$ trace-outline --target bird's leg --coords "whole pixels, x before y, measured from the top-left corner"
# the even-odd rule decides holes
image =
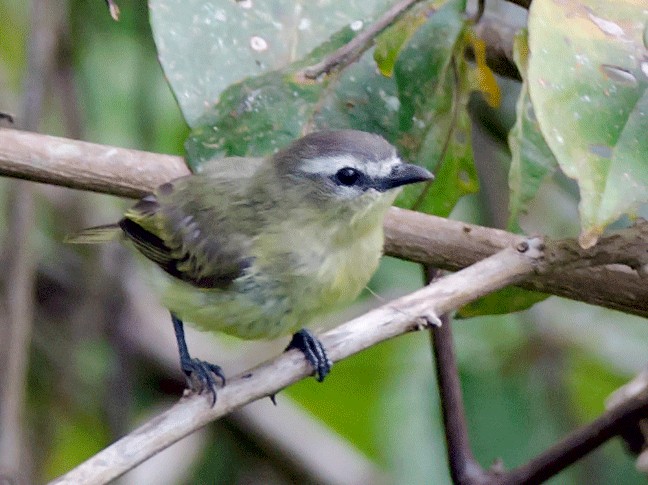
[[[322,382],[331,369],[332,364],[328,357],[325,349],[322,343],[307,329],[302,329],[294,334],[291,341],[285,350],[297,349],[303,353],[306,359],[315,370],[315,377],[318,382]]]
[[[183,322],[173,312],[171,314],[179,352],[181,369],[188,378],[190,388],[195,391],[202,393],[205,389],[212,393],[212,407],[216,401],[216,376],[222,381],[222,385],[225,385],[225,378],[221,368],[219,366],[191,357],[189,353],[185,339]],[[195,388],[196,384],[198,384],[199,388]]]

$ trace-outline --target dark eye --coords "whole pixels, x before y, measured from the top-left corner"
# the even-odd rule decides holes
[[[345,167],[337,171],[335,178],[339,184],[346,186],[351,186],[355,184],[361,176],[358,171],[354,169],[349,167]]]

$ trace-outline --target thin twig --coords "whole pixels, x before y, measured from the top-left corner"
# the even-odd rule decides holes
[[[442,322],[441,326],[431,328],[430,333],[440,397],[450,472],[453,483],[458,484],[466,483],[471,477],[484,475],[484,471],[474,457],[471,450],[468,433],[458,368],[452,335],[452,323],[449,315],[445,314],[440,317]],[[437,278],[438,270],[427,266],[425,268],[427,282],[431,282]]]
[[[618,398],[614,406],[594,421],[574,432],[558,443],[525,464],[519,467],[506,472],[497,470],[484,470],[474,458],[470,446],[457,364],[453,346],[451,324],[447,315],[442,315],[443,325],[431,329],[432,340],[440,392],[451,477],[454,484],[471,485],[512,485],[535,484],[544,482],[614,437],[636,432],[638,422],[648,416],[648,391],[645,387],[640,393],[624,395],[623,399]],[[428,270],[428,278],[433,277]]]
[[[181,157],[165,155],[113,147],[4,128],[0,128],[0,175],[9,176],[79,189],[135,198],[141,197],[158,185],[189,173]],[[386,254],[451,271],[456,271],[493,254],[504,247],[521,242],[524,237],[500,230],[473,225],[392,207],[385,220],[385,250]],[[613,265],[564,270],[557,264],[552,271],[538,275],[519,285],[524,288],[552,294],[641,316],[648,317],[648,286],[635,270],[619,265]]]
[[[191,395],[69,472],[51,484],[102,484],[114,479],[161,450],[208,423],[252,401],[275,394],[287,386],[308,376],[312,370],[299,353],[292,351],[228,381],[227,385],[219,390],[218,399],[214,407],[210,407],[211,401],[203,396]],[[464,270],[448,276],[422,289],[387,304],[322,335],[321,339],[332,361],[338,361],[378,343],[406,332],[423,328],[438,320],[436,316],[453,310],[479,297],[527,277],[535,271],[540,257],[537,240],[530,240],[529,250],[521,252],[514,248],[508,248]]]
[[[35,272],[35,266],[32,246],[28,243],[31,239],[30,235],[34,228],[33,219],[34,208],[32,188],[21,182],[18,186],[13,187],[9,197],[7,207],[11,208],[7,224],[7,234],[4,244],[6,264],[2,269],[7,278],[2,307],[5,311],[2,316],[3,335],[0,383],[0,477],[10,482],[26,482],[28,473],[25,467],[30,461],[23,453],[27,448],[24,442],[23,418],[25,402],[25,390],[29,361],[33,314],[33,287]]]
[[[340,67],[344,67],[350,64],[356,60],[367,50],[372,46],[375,37],[415,4],[422,0],[402,0],[393,6],[375,22],[370,25],[367,29],[360,33],[348,43],[337,50],[318,63],[302,70],[301,74],[308,79],[316,79],[321,75],[329,72],[335,68]]]
[[[630,399],[616,407],[607,411],[594,421],[569,435],[563,440],[529,462],[500,476],[491,483],[495,485],[508,485],[535,484],[543,482],[553,476],[612,438],[621,435],[628,429],[634,428],[639,420],[648,417],[648,393],[644,392],[640,395]]]
[[[117,21],[119,20],[120,10],[117,4],[114,0],[105,0],[107,6],[108,6],[110,14],[113,19],[113,20]]]

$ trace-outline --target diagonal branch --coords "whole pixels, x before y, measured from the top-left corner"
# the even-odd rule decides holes
[[[299,353],[292,351],[230,380],[219,392],[215,407],[210,407],[211,401],[203,396],[192,395],[183,399],[179,403],[113,444],[55,481],[51,485],[74,484],[103,484],[114,479],[178,440],[214,420],[252,401],[275,394],[284,388],[308,376],[312,370]],[[322,335],[321,339],[332,361],[338,361],[380,342],[407,332],[424,328],[439,321],[437,315],[449,312],[473,300],[505,286],[522,280],[535,272],[542,254],[538,249],[541,240],[533,239],[524,249],[507,248],[490,257],[463,270],[445,277],[415,292],[367,313]]]
[[[555,445],[524,465],[499,475],[494,473],[493,485],[509,485],[539,483],[547,480],[577,461],[587,454],[614,437],[619,436],[630,429],[636,428],[638,422],[648,414],[648,393],[644,392],[629,399],[618,406],[608,410],[589,424],[573,432]]]

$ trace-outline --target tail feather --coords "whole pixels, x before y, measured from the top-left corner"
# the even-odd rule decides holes
[[[118,223],[87,228],[77,233],[66,236],[64,242],[72,244],[95,244],[107,242],[115,239],[123,233]]]

